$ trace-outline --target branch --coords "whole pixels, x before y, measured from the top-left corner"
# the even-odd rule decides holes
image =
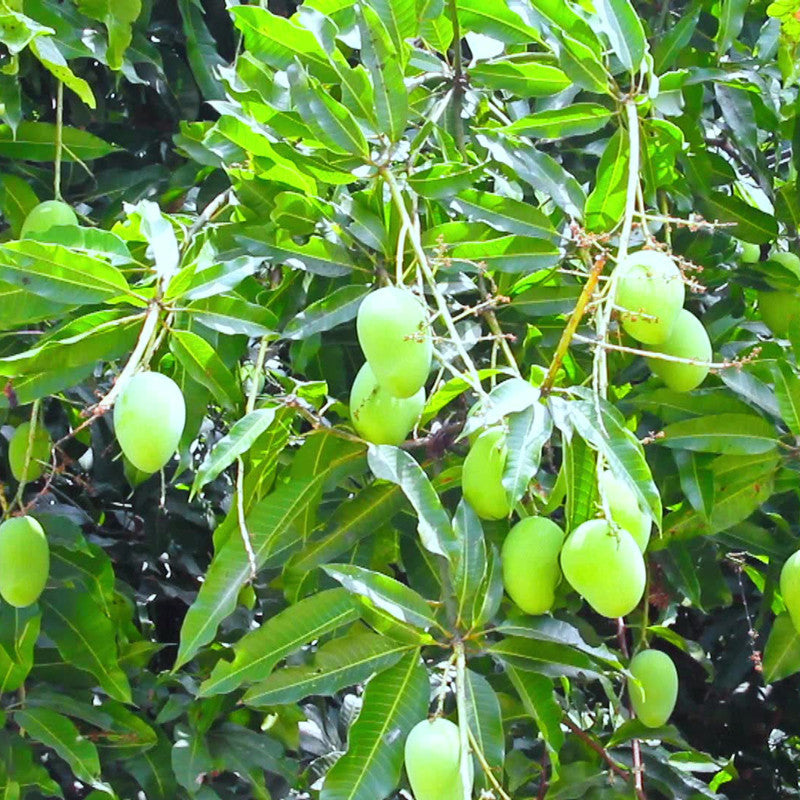
[[[583,317],[590,300],[598,283],[600,275],[606,262],[603,256],[597,258],[580,295],[570,318],[563,332],[546,376],[540,388],[541,393],[544,397],[552,390],[557,373],[569,348],[570,344]]]
[[[502,786],[496,777],[484,754],[471,729],[468,728],[468,733],[469,739],[473,752],[489,781],[500,796],[502,800],[511,800],[511,798],[504,790]]]
[[[469,737],[468,717],[466,699],[466,659],[463,641],[457,641],[454,648],[456,659],[456,693],[460,740],[460,773],[463,789],[463,800],[472,800],[473,777]]]
[[[576,724],[568,717],[564,716],[563,723],[589,747],[602,757],[614,773],[627,781],[630,779],[630,771],[625,767],[617,763],[604,747]]]
[[[453,83],[453,113],[456,145],[461,153],[465,154],[464,127],[463,119],[461,115],[465,76],[463,70],[462,49],[460,22],[458,16],[456,0],[448,0],[449,14],[453,29],[454,68]]]

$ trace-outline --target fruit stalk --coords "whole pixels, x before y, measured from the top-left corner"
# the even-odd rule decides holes
[[[491,767],[487,761],[484,754],[470,729],[468,729],[468,737],[474,753],[487,778],[502,800],[511,800],[511,798],[504,790],[494,774]]]
[[[471,753],[469,740],[468,717],[466,697],[466,660],[464,644],[460,640],[455,642],[454,648],[456,657],[456,693],[460,740],[460,772],[464,795],[463,800],[472,800],[473,775],[471,765]]]
[[[139,337],[128,361],[109,392],[96,404],[93,415],[99,416],[105,413],[113,407],[114,403],[127,382],[138,370],[142,364],[142,360],[150,342],[156,331],[160,314],[160,305],[156,302],[152,302],[147,312]]]
[[[6,515],[17,506],[21,506],[23,494],[26,484],[35,441],[36,437],[41,399],[36,399],[32,405],[31,418],[25,454],[22,469],[22,476],[18,486],[17,491]]]
[[[575,334],[573,338],[577,341],[608,350],[646,357],[650,359],[666,361],[696,366],[703,366],[712,369],[723,369],[730,368],[734,364],[726,362],[712,362],[676,356],[656,351],[652,351],[616,344],[610,342]]]
[[[446,327],[456,349],[467,369],[470,385],[481,397],[487,397],[486,393],[481,385],[477,370],[474,363],[466,350],[456,329],[445,300],[438,288],[422,244],[418,229],[412,223],[401,194],[399,186],[393,174],[387,167],[383,166],[379,169],[381,175],[389,187],[396,208],[401,218],[402,225],[406,227],[421,270],[429,286]]]

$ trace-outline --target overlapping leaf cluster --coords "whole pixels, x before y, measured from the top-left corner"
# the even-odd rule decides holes
[[[781,564],[795,548],[800,514],[796,460],[800,428],[799,327],[778,342],[760,321],[755,292],[768,286],[795,290],[797,279],[769,260],[770,248],[796,250],[800,215],[797,74],[786,57],[792,9],[743,0],[667,2],[528,0],[309,0],[296,9],[252,4],[7,0],[0,2],[0,40],[7,51],[0,77],[0,207],[6,227],[0,245],[1,402],[7,425],[19,424],[36,408],[58,446],[49,472],[22,497],[47,531],[53,558],[51,579],[38,605],[21,611],[0,604],[0,786],[7,797],[279,798],[296,789],[328,800],[400,797],[404,734],[436,707],[466,724],[477,754],[476,788],[504,798],[634,797],[632,741],[641,742],[647,798],[790,796],[797,781],[799,643],[776,587]],[[654,516],[647,602],[627,619],[627,632],[591,614],[562,583],[553,616],[525,617],[503,596],[499,552],[509,522],[481,522],[460,495],[460,472],[472,427],[505,423],[511,453],[503,480],[520,514],[549,514],[568,531],[599,512],[594,467],[598,453]],[[634,244],[648,231],[679,258],[696,290],[687,304],[707,327],[721,368],[691,395],[665,389],[612,329],[606,400],[594,392],[591,314],[582,319],[563,361],[550,369],[594,259],[611,259],[628,202],[631,145],[641,141],[641,184]],[[406,447],[369,446],[354,435],[345,406],[361,357],[352,321],[371,286],[399,279],[425,290],[438,352],[422,422]],[[108,416],[83,416],[111,386],[145,330],[149,365],[174,377],[185,395],[189,417],[177,458],[160,477],[123,468]],[[627,660],[621,646],[647,640],[671,652],[683,683],[673,726],[646,732],[621,699]],[[18,239],[26,212],[54,192],[53,173],[84,224],[34,241]],[[743,242],[761,247],[761,262],[742,264]],[[6,502],[18,489],[4,469]],[[636,101],[637,134],[624,113]],[[480,398],[484,415],[466,417]]]

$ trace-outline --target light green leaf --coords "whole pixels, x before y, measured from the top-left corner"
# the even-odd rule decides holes
[[[121,69],[123,56],[131,41],[132,35],[131,27],[141,13],[141,0],[77,0],[77,4],[80,11],[88,16],[101,22],[106,26],[108,34],[108,45],[107,56],[109,67],[114,70]]]
[[[283,332],[283,337],[294,340],[301,340],[306,339],[315,334],[330,330],[355,318],[362,301],[371,290],[368,286],[359,284],[341,287],[310,304],[302,311],[291,319],[286,326]]]
[[[624,66],[632,73],[638,71],[642,63],[647,47],[647,42],[642,24],[630,0],[597,0],[596,5],[597,12],[602,22],[604,30],[610,41],[613,50]]]
[[[210,390],[218,402],[226,408],[233,409],[240,405],[242,400],[241,390],[231,372],[225,365],[213,347],[204,339],[191,331],[172,329],[169,338],[170,350],[193,379]]]
[[[397,142],[403,136],[408,116],[408,98],[397,51],[379,15],[368,5],[361,5],[358,20],[361,42],[361,57],[371,76],[376,117],[380,132],[386,135],[390,142]]]
[[[52,162],[55,157],[55,125],[43,122],[22,122],[15,133],[8,125],[0,125],[0,155],[13,159],[43,162]],[[100,158],[114,152],[117,148],[88,132],[73,127],[63,126],[63,158],[64,162],[85,161]]]
[[[269,427],[274,421],[276,412],[275,408],[268,407],[255,410],[235,422],[228,433],[214,445],[212,449],[208,452],[196,473],[192,488],[192,494],[214,479],[240,456],[248,451],[254,443]]]
[[[83,79],[79,77],[72,71],[63,55],[50,36],[36,37],[30,44],[29,50],[53,76],[71,90],[91,109],[96,108],[96,101],[90,85]]]
[[[491,90],[502,90],[521,97],[543,97],[559,93],[570,85],[570,81],[563,71],[554,66],[533,60],[529,61],[506,59],[502,61],[476,64],[469,69],[469,76],[475,83]]]
[[[790,365],[784,361],[778,361],[772,365],[772,372],[775,384],[775,396],[783,420],[791,432],[800,436],[800,379]]]
[[[358,613],[348,592],[343,589],[331,589],[306,598],[269,618],[258,628],[248,633],[233,646],[234,657],[232,661],[218,661],[210,677],[201,685],[199,694],[203,696],[230,693],[242,684],[263,681],[281,660],[297,650],[303,645],[358,619]]]
[[[79,304],[101,302],[130,292],[127,281],[119,270],[102,260],[85,254],[76,253],[58,244],[44,244],[29,240],[21,240],[0,245],[0,279],[24,288],[28,291],[59,303],[68,304]]]
[[[386,445],[370,445],[368,454],[369,466],[376,477],[399,485],[418,515],[418,529],[423,545],[432,553],[443,556],[453,551],[456,544],[451,522],[437,494],[425,473],[410,454],[398,448]]]
[[[627,184],[630,158],[628,136],[621,127],[609,140],[598,165],[595,187],[587,198],[585,209],[586,224],[588,229],[595,232],[611,231],[622,217],[625,208],[627,193]]]
[[[424,630],[437,625],[429,604],[414,590],[387,575],[369,570],[359,566],[344,564],[331,564],[323,567],[325,572],[359,600],[369,606],[377,608],[404,622]]]
[[[745,455],[765,453],[777,449],[777,436],[772,424],[761,417],[755,415],[733,414],[720,414],[682,421],[671,424],[664,429],[664,436],[658,440],[660,444],[671,448],[703,452],[736,455]]]
[[[374,800],[388,796],[397,786],[402,766],[404,741],[413,726],[424,718],[428,708],[429,686],[427,673],[420,660],[419,651],[415,649],[392,667],[372,679],[367,685],[359,717],[350,729],[347,751],[328,772],[323,784],[320,800]]]
[[[243,702],[250,706],[261,707],[298,702],[308,696],[330,696],[343,689],[366,681],[374,674],[393,666],[415,646],[408,643],[396,641],[384,635],[362,630],[349,635],[333,639],[322,646],[309,664],[285,667],[272,673],[268,678],[254,686],[244,695]]]
[[[576,103],[564,108],[540,111],[521,118],[506,127],[506,131],[512,134],[554,139],[595,133],[605,127],[613,115],[612,111],[601,105],[590,103]]]
[[[769,684],[775,681],[784,679],[800,671],[800,638],[787,611],[778,615],[775,619],[765,647],[763,661],[763,675],[765,683]]]

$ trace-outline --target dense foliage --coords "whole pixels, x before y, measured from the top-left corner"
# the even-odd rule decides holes
[[[408,796],[405,738],[430,712],[458,725],[460,798],[788,798],[800,795],[800,639],[786,605],[800,615],[800,578],[782,566],[797,548],[800,513],[797,448],[800,431],[800,276],[793,267],[800,221],[800,3],[795,0],[309,0],[301,5],[189,0],[0,0],[0,213],[0,375],[3,379],[0,501],[17,537],[0,540],[0,792],[5,799],[145,797],[149,800],[309,797],[355,800]],[[350,390],[367,354],[375,375],[364,373],[359,397],[376,397],[380,359],[407,365],[414,337],[373,357],[370,343],[389,333],[355,320],[365,296],[391,283],[411,287],[424,302],[434,354],[421,417],[390,393],[367,422],[354,419],[367,444],[351,423]],[[614,307],[615,264],[640,248],[673,255],[686,288],[672,305],[693,332],[664,345],[639,344],[634,306]],[[587,604],[557,572],[562,537],[597,517],[580,535],[603,529],[587,568],[588,545],[561,560],[573,584],[605,574],[604,596]],[[171,377],[184,395],[186,415],[162,413],[160,389],[140,383],[139,399],[110,413],[133,376],[148,369]],[[645,596],[620,614],[615,542],[626,539],[626,564],[641,564]],[[64,198],[81,224],[24,221],[40,201]],[[533,522],[538,544],[506,539],[513,524],[537,516],[556,523]],[[632,541],[615,498],[645,524]],[[157,463],[178,437],[177,455],[153,475],[136,468]],[[641,689],[656,674],[656,695]]]

